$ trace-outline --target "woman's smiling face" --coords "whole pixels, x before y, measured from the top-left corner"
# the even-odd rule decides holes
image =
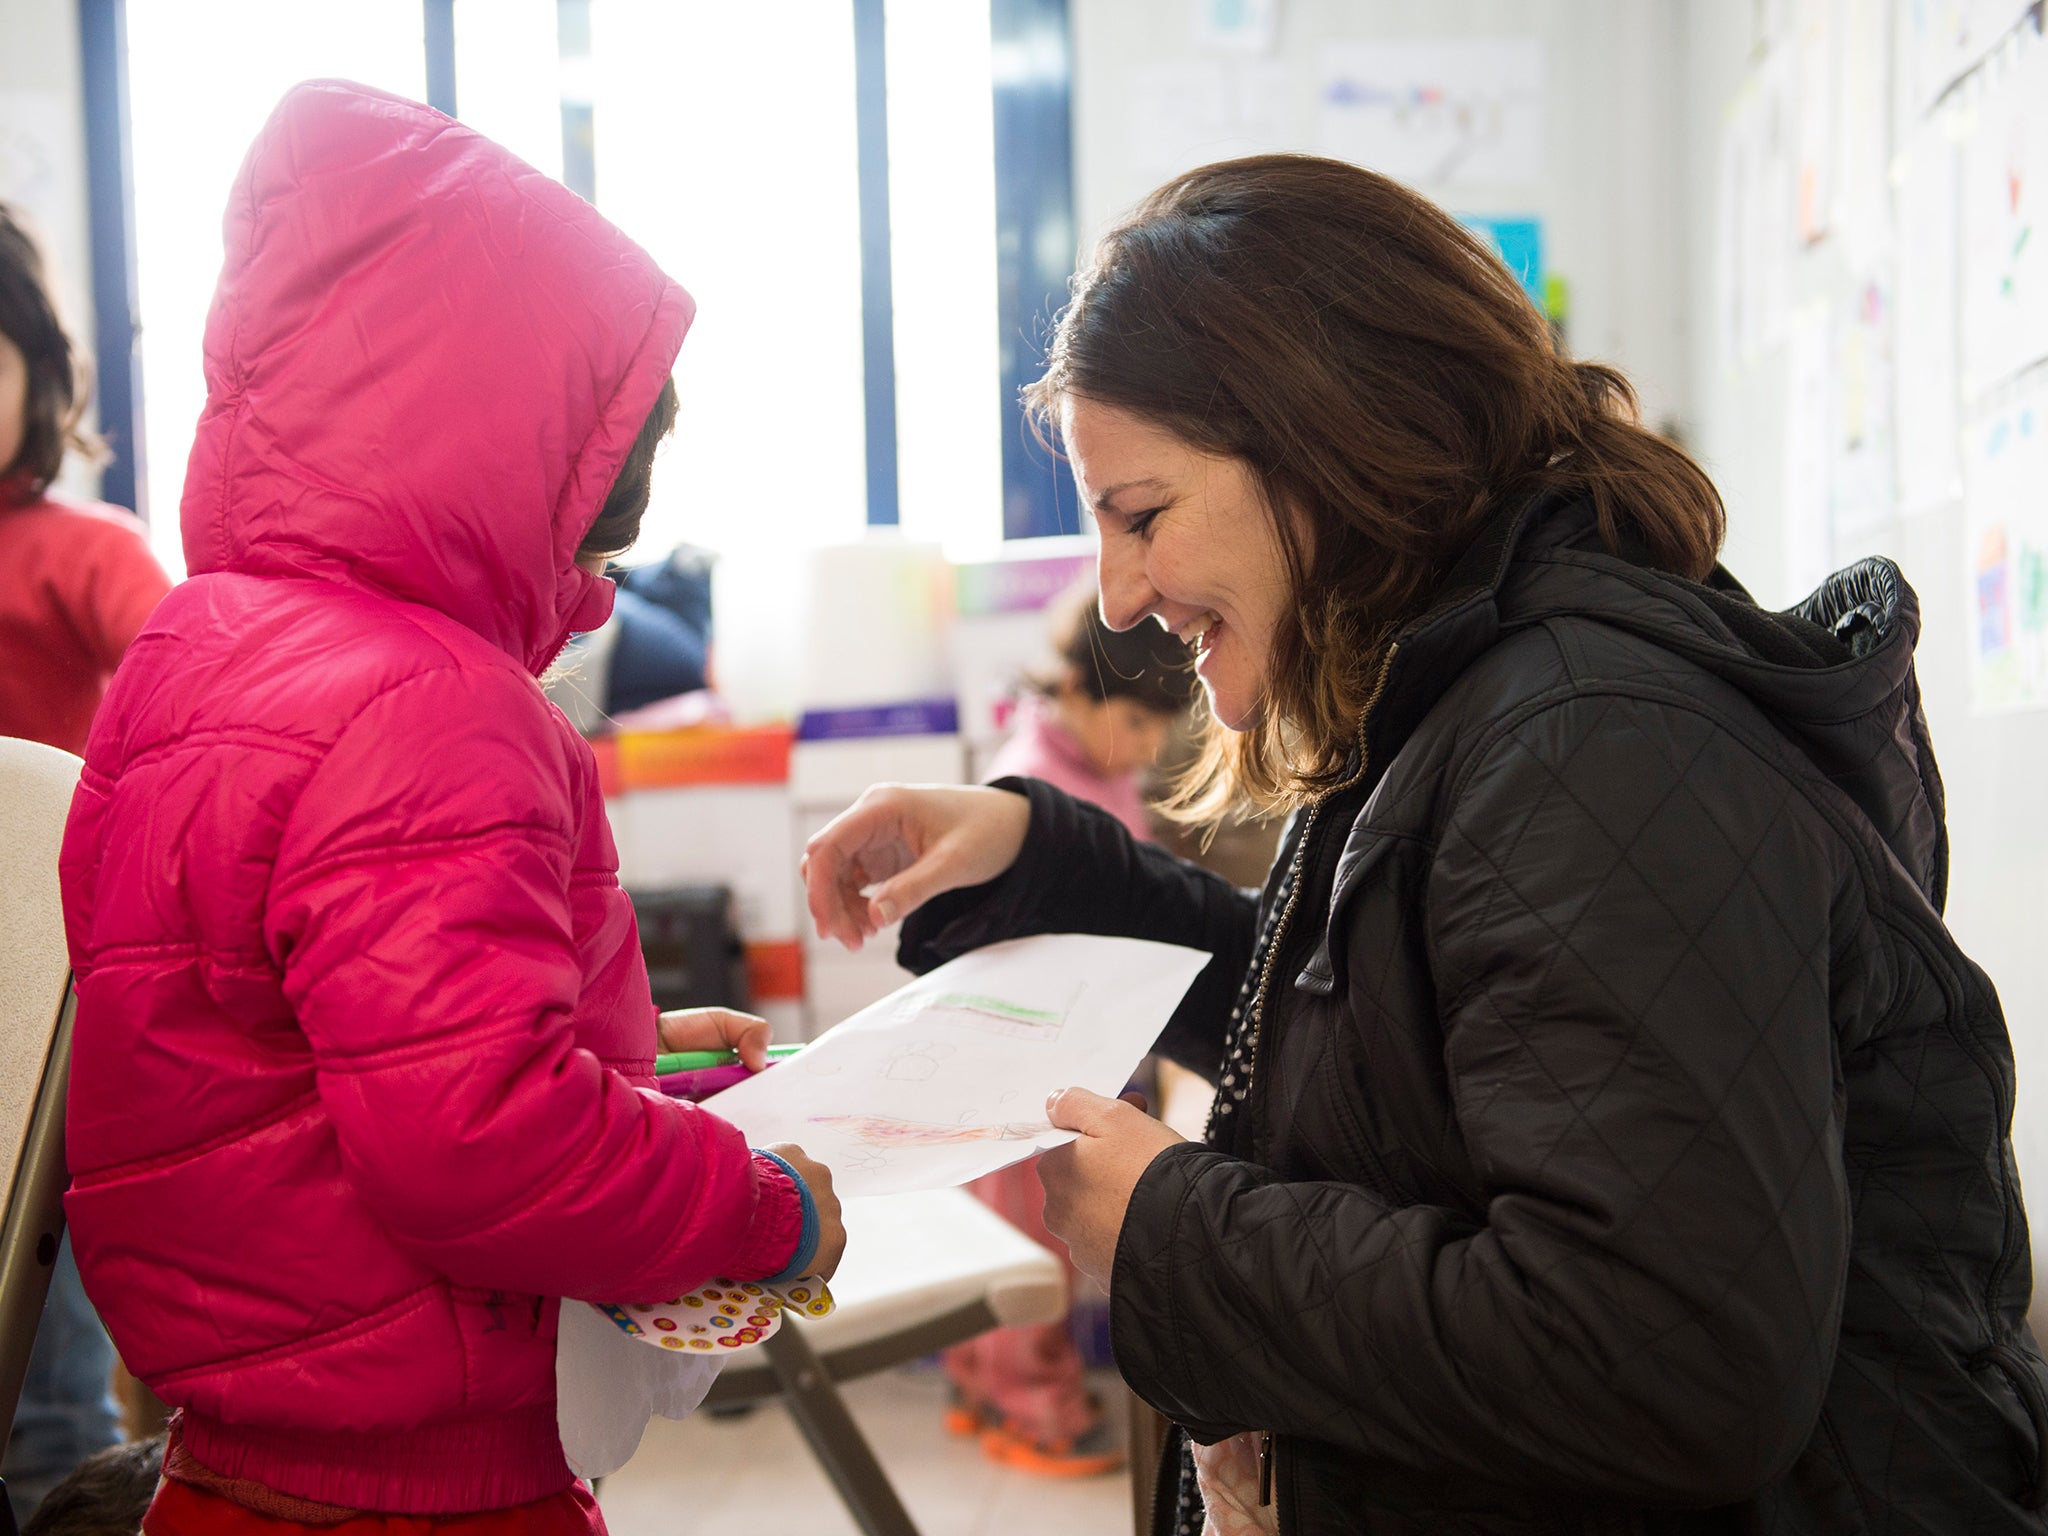
[[[1124,410],[1070,394],[1061,403],[1062,436],[1082,503],[1096,515],[1099,535],[1099,580],[1104,621],[1113,629],[1125,630],[1152,616],[1196,650],[1197,670],[1218,721],[1241,732],[1259,723],[1265,708],[1267,674],[1277,628],[1292,599],[1286,562],[1254,475],[1240,459],[1208,453]]]

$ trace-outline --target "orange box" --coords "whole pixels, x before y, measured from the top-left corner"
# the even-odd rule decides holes
[[[619,734],[615,739],[620,788],[625,789],[702,785],[786,784],[794,729],[781,724],[752,727],[700,726],[672,732]]]
[[[775,1000],[802,1000],[805,978],[803,947],[800,940],[752,942],[744,947],[750,995],[755,1002]]]

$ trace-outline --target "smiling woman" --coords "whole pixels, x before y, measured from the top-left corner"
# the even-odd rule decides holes
[[[810,842],[805,873],[818,928],[855,944],[905,913],[900,959],[920,973],[972,947],[1035,932],[1101,933],[1193,945],[1213,955],[1157,1044],[1218,1088],[1204,1142],[1188,1143],[1132,1106],[1065,1089],[1048,1116],[1078,1139],[1040,1159],[1047,1225],[1109,1290],[1118,1369],[1175,1426],[1157,1532],[1838,1533],[1884,1529],[2048,1531],[2048,1369],[2024,1324],[2031,1265],[2010,1149],[2012,1056],[1995,991],[1944,929],[1944,806],[1912,663],[1919,609],[1895,565],[1864,561],[1783,614],[1760,610],[1717,562],[1722,504],[1698,466],[1638,426],[1625,379],[1565,355],[1506,269],[1422,197],[1353,165],[1267,156],[1195,170],[1157,192],[1105,238],[1077,285],[1029,404],[1059,436],[1099,525],[1103,615],[1114,626],[1155,618],[1196,648],[1215,719],[1187,808],[1202,815],[1241,795],[1298,810],[1257,897],[1133,840],[1115,821],[1032,778],[978,790],[879,787]]]
[[[1062,435],[1082,503],[1093,511],[1100,530],[1099,572],[1104,620],[1112,629],[1125,630],[1151,617],[1195,650],[1199,676],[1217,722],[1232,732],[1256,727],[1266,708],[1266,661],[1292,599],[1286,556],[1263,506],[1259,482],[1241,460],[1196,449],[1175,434],[1123,409],[1071,394],[1062,402]]]

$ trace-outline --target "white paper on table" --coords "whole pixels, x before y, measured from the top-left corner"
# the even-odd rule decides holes
[[[701,1404],[727,1357],[661,1353],[634,1342],[599,1310],[578,1300],[561,1302],[556,1368],[558,1429],[567,1461],[578,1477],[603,1477],[621,1468],[634,1454],[652,1417],[685,1418]]]
[[[1210,955],[1182,946],[1123,938],[1060,933],[995,944],[953,960],[844,1021],[790,1059],[705,1101],[707,1108],[741,1128],[754,1146],[793,1141],[832,1170],[836,1194],[866,1196],[954,1186],[1075,1138],[1045,1121],[1045,1100],[1056,1089],[1075,1085],[1110,1097],[1120,1092]]]

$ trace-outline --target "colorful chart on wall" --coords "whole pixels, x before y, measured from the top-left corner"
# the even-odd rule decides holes
[[[1537,183],[1544,174],[1547,106],[1545,48],[1535,37],[1471,37],[1334,43],[1323,48],[1318,96],[1318,134],[1321,153],[1353,162],[1429,192],[1464,186],[1515,187]]]
[[[1074,1139],[1046,1122],[1044,1101],[1056,1089],[1075,1085],[1113,1097],[1150,1048],[1209,955],[1183,946],[1089,935],[1042,935],[993,945],[951,961],[836,1026],[793,1058],[705,1101],[706,1107],[740,1127],[755,1146],[792,1141],[832,1169],[837,1194],[875,1195],[954,1186]]]
[[[1964,144],[1961,189],[1962,382],[1965,400],[1975,400],[2017,372],[2048,355],[2048,45],[2035,38],[2033,47],[2015,51],[2013,60],[1985,70],[1974,108],[1974,129]]]
[[[1979,712],[1999,712],[2048,706],[2048,386],[2035,385],[1988,414],[1964,434],[1965,511],[1972,706]]]

